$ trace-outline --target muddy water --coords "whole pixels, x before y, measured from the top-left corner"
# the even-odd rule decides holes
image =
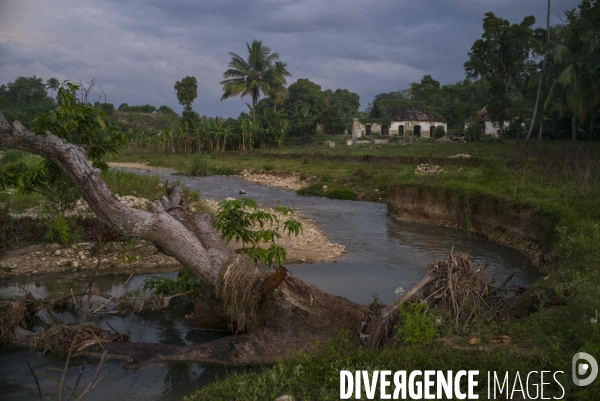
[[[476,264],[490,263],[487,272],[501,281],[514,272],[513,284],[527,284],[539,275],[523,255],[512,249],[483,240],[471,238],[456,230],[433,227],[416,223],[401,223],[387,216],[384,204],[345,201],[299,196],[291,191],[260,186],[232,178],[215,176],[202,178],[174,177],[162,170],[162,178],[179,179],[193,189],[200,190],[203,196],[216,199],[250,197],[267,206],[285,205],[300,209],[305,214],[316,221],[332,241],[345,245],[347,254],[335,263],[321,263],[288,266],[296,275],[328,292],[345,297],[360,303],[369,303],[377,293],[383,302],[392,302],[395,297],[394,291],[399,285],[406,290],[423,277],[428,262],[447,256],[453,247],[455,251],[470,252]],[[177,400],[212,381],[227,374],[226,369],[194,363],[172,363],[156,364],[135,370],[125,370],[118,361],[109,361],[102,370],[107,376],[86,400]],[[118,331],[128,333],[133,341],[138,341],[185,345],[213,340],[224,334],[191,329],[186,325],[183,315],[190,312],[190,305],[178,304],[158,314],[126,315],[111,315],[92,317],[89,321],[109,330],[108,323]],[[0,399],[21,400],[37,399],[37,389],[24,361],[29,361],[37,373],[58,376],[64,360],[26,350],[5,350],[0,350]],[[46,296],[71,286],[76,288],[85,286],[85,276],[64,275],[40,276],[11,279],[0,284],[0,294],[5,295],[26,290],[37,296]],[[101,275],[97,282],[101,290],[108,293],[117,291],[127,278],[128,274]],[[55,320],[77,321],[78,317],[65,312],[41,316],[38,328]],[[56,393],[57,383],[40,374],[39,379],[46,398]],[[74,382],[84,360],[77,359],[69,373],[70,383]],[[129,290],[139,287],[147,275],[135,275],[128,286]],[[95,368],[95,361],[90,361],[84,372],[82,383],[91,377]],[[239,189],[245,189],[247,195],[239,195]],[[178,273],[166,273],[172,276]]]

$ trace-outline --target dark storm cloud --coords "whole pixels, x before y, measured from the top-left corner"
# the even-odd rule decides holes
[[[546,0],[326,0],[202,0],[114,0],[99,2],[88,0],[34,0],[28,1],[0,0],[0,84],[9,81],[20,75],[36,75],[47,79],[54,75],[60,79],[85,80],[95,77],[98,87],[108,93],[110,102],[137,104],[167,104],[178,109],[173,83],[187,75],[197,76],[200,96],[193,105],[200,114],[234,116],[246,108],[241,100],[220,101],[222,73],[227,67],[230,51],[246,56],[246,42],[257,39],[278,52],[293,76],[289,84],[300,78],[308,78],[327,89],[346,88],[359,94],[363,107],[378,93],[404,88],[428,73],[445,84],[464,79],[463,64],[474,41],[481,36],[484,13],[490,11],[513,22],[520,22],[525,15],[535,15],[538,26],[545,26]],[[558,13],[576,6],[578,0],[553,0],[552,24],[559,23]]]

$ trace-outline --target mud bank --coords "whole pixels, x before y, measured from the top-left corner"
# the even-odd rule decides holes
[[[433,188],[417,185],[396,184],[391,186],[388,204],[388,213],[397,220],[413,221],[465,230],[475,235],[515,248],[529,257],[534,265],[541,271],[548,271],[554,261],[548,241],[553,225],[549,219],[536,213],[533,207],[513,204],[491,196],[461,194],[457,191],[441,188]]]

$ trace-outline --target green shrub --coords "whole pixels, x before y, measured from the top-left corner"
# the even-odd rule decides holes
[[[185,269],[183,273],[180,274],[176,280],[163,276],[151,276],[145,279],[144,278],[142,290],[154,290],[155,294],[160,295],[171,295],[184,293],[188,292],[187,297],[192,299],[201,297],[203,288],[201,280],[197,277],[189,270]]]
[[[228,176],[235,175],[236,173],[235,169],[229,167],[223,166],[225,167],[213,167],[210,169],[213,174],[218,175]]]
[[[275,240],[281,238],[282,234],[298,236],[303,229],[301,223],[291,218],[281,224],[276,214],[266,212],[259,209],[255,201],[249,198],[243,198],[236,200],[227,200],[219,202],[219,207],[215,215],[213,226],[220,234],[221,239],[228,243],[235,238],[236,243],[242,241],[242,248],[236,250],[237,253],[248,255],[255,263],[263,263],[269,266],[279,267],[286,259],[287,253],[283,247],[275,244]],[[293,215],[293,210],[284,206],[277,206],[274,210],[284,215]],[[250,230],[255,225],[261,226],[259,230]],[[270,246],[265,249],[259,245]]]
[[[208,162],[203,156],[198,155],[193,159],[188,171],[189,175],[194,176],[206,176],[210,175],[210,171],[209,167]]]
[[[444,126],[440,125],[434,129],[433,137],[437,139],[444,137],[446,133],[445,130]]]
[[[332,199],[350,200],[354,200],[356,199],[356,195],[352,190],[344,188],[334,188],[325,193],[325,196]]]
[[[308,186],[297,190],[297,194],[301,195],[325,197],[333,199],[350,200],[356,200],[356,193],[349,189],[345,188],[332,187],[324,183],[323,181],[319,181],[311,184]],[[327,191],[322,190],[324,185],[326,185],[329,187]]]
[[[427,314],[428,308],[427,303],[415,302],[401,307],[399,321],[396,327],[398,333],[401,337],[403,342],[410,344],[430,344],[437,335],[438,331],[433,318]]]
[[[472,123],[467,126],[467,127],[464,132],[466,136],[470,137],[477,141],[479,141],[480,138],[484,131],[485,127],[483,124],[479,123]]]
[[[80,237],[79,233],[73,230],[69,223],[67,219],[61,215],[55,215],[55,216],[43,223],[48,230],[45,235],[45,239],[49,242],[53,242],[57,241],[64,245],[77,241]]]

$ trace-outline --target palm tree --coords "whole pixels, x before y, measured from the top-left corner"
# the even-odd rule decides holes
[[[590,106],[596,107],[597,101],[593,92],[593,81],[591,73],[598,62],[598,56],[594,53],[596,49],[596,42],[592,37],[581,41],[582,36],[577,27],[572,24],[558,28],[557,35],[559,44],[554,47],[553,52],[556,58],[556,63],[542,71],[540,75],[551,76],[555,78],[545,102],[545,109],[553,99],[559,99],[561,116],[567,110],[571,110],[572,126],[572,141],[576,140],[577,120],[583,121]]]
[[[532,120],[526,138],[527,142],[530,138],[532,133],[536,118],[539,103],[541,92],[543,79],[540,76],[538,83],[537,93],[536,98]],[[546,49],[544,52],[544,56],[542,66],[542,70],[546,68],[547,59],[548,55],[547,47],[550,42],[550,34],[551,30],[550,23],[551,1],[552,0],[548,0],[547,11],[547,24]],[[540,134],[541,136],[541,129]],[[541,124],[541,118],[540,121]]]
[[[50,89],[51,91],[51,98],[53,98],[53,92],[59,89],[60,83],[57,78],[51,78],[49,79],[48,79],[45,86],[46,86],[46,89]]]
[[[252,120],[256,121],[256,105],[261,93],[266,96],[271,96],[277,103],[281,102],[287,91],[285,86],[287,83],[285,77],[291,77],[291,74],[286,70],[287,64],[279,61],[279,55],[277,52],[271,53],[271,49],[263,45],[261,41],[254,40],[251,44],[247,43],[248,55],[246,60],[234,53],[229,53],[232,58],[228,66],[229,68],[223,75],[224,80],[219,83],[223,85],[223,95],[221,100],[240,95],[242,98],[246,96],[251,96],[252,100]]]

